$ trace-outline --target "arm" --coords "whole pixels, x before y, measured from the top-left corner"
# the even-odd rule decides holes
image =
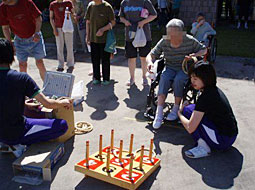
[[[40,32],[42,23],[42,19],[40,15],[39,17],[38,17],[35,19],[36,23],[35,35],[34,33],[33,38],[34,43],[35,42],[39,42],[40,40],[40,35],[38,33]]]
[[[3,33],[6,39],[11,42],[11,31],[9,25],[3,25],[2,27]]]
[[[156,18],[157,18],[157,15],[149,15],[147,18],[139,22],[138,21],[138,26],[139,28],[143,28],[144,25],[152,21]]]
[[[37,94],[34,98],[38,101],[45,107],[51,109],[55,109],[63,107],[67,108],[71,108],[72,104],[71,100],[67,99],[58,100],[50,99],[46,98],[42,93],[38,93],[40,94]]]
[[[216,31],[212,28],[210,24],[207,24],[207,30],[203,37],[203,40],[206,40],[209,35],[216,35]]]
[[[54,20],[54,13],[51,9],[50,12],[50,21],[53,31],[53,32],[55,36],[58,36],[57,28],[56,28]]]
[[[120,21],[125,24],[126,27],[131,26],[131,24],[128,20],[123,17],[120,17]]]
[[[182,123],[184,127],[188,132],[188,133],[192,133],[196,130],[204,115],[204,112],[194,111],[192,114],[190,119],[187,119],[184,115],[183,117],[182,110],[181,108],[178,112],[178,114],[179,118]]]
[[[104,32],[109,30],[113,28],[112,27],[116,24],[115,20],[113,20],[105,26],[101,28],[97,31],[96,36],[101,36],[105,33]]]
[[[86,42],[89,46],[90,44],[90,21],[88,20],[86,20]]]
[[[192,26],[192,28],[190,32],[194,35],[192,36],[196,35],[196,34],[198,30],[197,26],[199,25],[197,23],[193,23]]]

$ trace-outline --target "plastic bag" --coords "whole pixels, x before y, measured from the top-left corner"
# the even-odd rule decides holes
[[[105,51],[110,53],[114,53],[115,52],[116,40],[113,30],[112,29],[108,31],[107,35],[106,44],[104,50]]]
[[[74,84],[72,93],[71,98],[74,99],[73,104],[75,106],[81,103],[82,101],[83,103],[84,97],[84,93],[83,95],[84,88],[84,84],[83,80],[79,81],[78,83]]]
[[[74,29],[73,24],[71,18],[70,11],[69,13],[68,8],[67,6],[65,13],[65,17],[64,22],[62,27],[62,31],[65,33],[73,33]]]
[[[141,28],[137,28],[136,34],[134,39],[132,43],[135,48],[142,47],[144,47],[145,46],[147,42],[145,34],[143,29]]]

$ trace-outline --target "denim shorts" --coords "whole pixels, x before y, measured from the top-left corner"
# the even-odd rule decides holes
[[[188,80],[188,75],[186,74],[181,70],[175,70],[168,67],[165,67],[160,77],[158,95],[163,95],[167,96],[168,92],[171,87],[173,87],[174,95],[176,97],[183,97],[183,93],[184,87]]]
[[[46,56],[46,52],[43,37],[40,31],[40,41],[38,42],[33,42],[33,37],[27,38],[21,38],[17,36],[15,36],[14,41],[14,45],[16,49],[16,54],[18,61],[26,62],[29,56],[33,57],[37,60],[39,60],[45,57]]]

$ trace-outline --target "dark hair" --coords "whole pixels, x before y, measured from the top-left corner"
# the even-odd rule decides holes
[[[14,51],[12,45],[8,40],[4,39],[1,39],[0,37],[0,65],[3,64],[7,64],[11,65],[14,60]]]
[[[202,60],[203,61],[199,61],[189,68],[188,74],[191,78],[191,75],[195,75],[197,77],[201,79],[204,84],[205,87],[214,86],[216,86],[217,81],[216,78],[216,73],[214,68],[212,64],[209,63]]]
[[[205,14],[201,12],[197,14],[197,17],[200,17],[201,16],[205,18]]]

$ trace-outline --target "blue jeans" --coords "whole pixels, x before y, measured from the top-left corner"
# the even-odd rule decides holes
[[[177,71],[167,67],[165,67],[160,77],[158,95],[163,95],[167,96],[168,92],[171,87],[173,87],[175,97],[183,97],[183,93],[184,87],[188,80],[188,75],[187,75],[181,70]]]
[[[28,57],[31,56],[35,58],[37,60],[43,59],[46,55],[46,52],[43,37],[40,31],[40,41],[38,42],[33,42],[33,37],[27,38],[21,38],[17,36],[15,36],[14,41],[14,45],[16,49],[16,54],[18,61],[27,62]]]
[[[235,141],[237,136],[230,137],[220,134],[217,128],[214,123],[204,116],[200,123],[199,124],[196,130],[191,134],[196,143],[200,137],[202,139],[208,144],[208,146],[211,148],[222,150],[230,148]],[[195,107],[195,104],[191,104],[183,108],[183,114],[185,117],[189,119],[190,118]]]

